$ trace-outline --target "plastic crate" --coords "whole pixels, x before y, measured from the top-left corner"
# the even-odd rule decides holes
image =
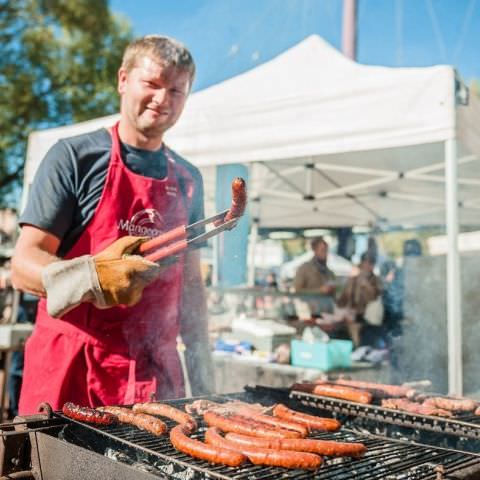
[[[300,340],[292,340],[291,345],[291,362],[293,366],[316,368],[325,371],[331,370],[337,368],[347,368],[351,366],[351,354],[353,347],[353,342],[346,340],[331,340],[328,342],[308,343]]]

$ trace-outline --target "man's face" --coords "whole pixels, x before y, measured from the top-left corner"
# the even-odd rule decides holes
[[[374,265],[369,261],[367,260],[365,260],[360,263],[360,269],[368,273],[372,273],[374,269]]]
[[[150,138],[161,135],[168,129],[175,124],[183,110],[190,88],[190,74],[185,70],[172,67],[164,67],[149,57],[144,56],[138,59],[136,66],[128,72],[121,68],[118,75],[118,91],[121,96],[121,111],[131,125],[137,130]]]
[[[324,262],[326,262],[328,254],[328,246],[324,243],[321,243],[317,244],[314,250],[314,254],[316,258]]]

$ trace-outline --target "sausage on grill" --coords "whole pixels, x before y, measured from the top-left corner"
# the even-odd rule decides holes
[[[97,424],[102,425],[109,425],[117,422],[117,417],[109,413],[100,411],[92,408],[86,407],[82,407],[74,404],[70,402],[64,404],[62,411],[67,417],[80,421],[84,422]]]
[[[308,427],[299,423],[280,418],[278,417],[261,414],[250,414],[250,417],[254,420],[279,428],[283,429],[292,430],[298,432],[302,438],[307,437],[309,432]]]
[[[373,397],[370,392],[343,386],[339,386],[328,384],[317,384],[313,389],[313,394],[341,399],[358,403],[367,404],[371,404]]]
[[[227,415],[222,415],[214,411],[207,411],[204,415],[204,420],[209,426],[216,427],[225,432],[233,432],[248,435],[272,438],[298,438],[301,436],[299,432],[271,426],[264,423],[235,414]]]
[[[250,446],[237,444],[228,440],[221,435],[218,429],[214,428],[208,428],[205,434],[205,441],[210,444],[218,447],[241,451],[253,464],[260,465],[280,467],[294,469],[299,469],[316,470],[322,465],[322,458],[316,454],[310,453],[287,450],[269,449],[256,446]]]
[[[326,382],[327,383],[332,383],[338,385],[366,390],[371,392],[376,398],[389,397],[406,397],[413,394],[416,391],[410,387],[396,385],[382,384],[378,383],[343,379],[336,379],[338,380]],[[326,383],[321,381],[320,380],[319,384]]]
[[[190,438],[186,433],[183,425],[177,425],[170,431],[170,440],[173,446],[178,450],[195,458],[205,460],[211,463],[227,465],[233,467],[237,467],[243,464],[246,460],[246,456],[239,452],[222,447],[221,448],[207,444],[198,440]]]
[[[102,411],[111,413],[117,417],[119,422],[133,425],[141,429],[149,432],[155,435],[161,435],[167,432],[168,428],[164,422],[157,418],[143,413],[137,413],[128,408],[112,406],[106,406],[104,407],[99,407]]]
[[[200,399],[185,405],[186,412],[193,414],[202,415],[207,411],[212,410],[222,414],[239,413],[244,410],[258,414],[264,413],[270,409],[270,407],[266,407],[258,403],[253,404],[236,400],[223,403],[220,403],[205,399]]]
[[[132,408],[134,412],[143,413],[165,417],[175,421],[185,426],[187,431],[192,433],[197,430],[198,426],[194,418],[190,415],[172,406],[166,404],[155,402],[149,402],[145,403],[140,403],[134,404]]]
[[[415,414],[448,417],[452,417],[452,413],[449,411],[428,406],[418,403],[414,402],[404,399],[385,399],[381,402],[382,407],[400,410]]]
[[[476,406],[476,402],[472,400],[468,399],[459,399],[440,397],[430,397],[423,401],[423,405],[430,407],[451,411],[466,412],[472,412]]]
[[[333,431],[340,430],[341,424],[338,420],[334,419],[315,416],[302,413],[290,409],[284,405],[279,404],[274,407],[273,412],[274,415],[287,420],[307,426],[310,430]],[[235,432],[239,434],[243,432]]]
[[[239,445],[243,445],[253,447],[259,447],[280,450],[290,450],[308,452],[329,456],[345,456],[357,458],[362,456],[367,450],[364,444],[360,443],[341,442],[333,441],[310,439],[273,439],[253,437],[232,433],[226,433],[226,439]]]

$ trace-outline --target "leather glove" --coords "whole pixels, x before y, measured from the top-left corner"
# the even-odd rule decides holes
[[[68,260],[54,262],[46,266],[42,272],[42,281],[47,294],[47,312],[54,317],[60,317],[83,302],[90,302],[99,308],[107,308],[121,304],[131,306],[136,304],[141,298],[144,288],[159,276],[163,268],[157,264],[149,261],[138,255],[132,255],[141,243],[149,239],[142,237],[126,236],[117,240],[101,252],[94,256],[87,255]]]
[[[130,306],[134,305],[140,301],[144,288],[159,276],[160,273],[163,269],[157,264],[149,261],[138,255],[131,255],[147,238],[141,237],[127,236],[119,239],[101,252],[94,256],[95,266],[100,286],[102,290],[105,302],[105,306],[109,307],[122,304]]]

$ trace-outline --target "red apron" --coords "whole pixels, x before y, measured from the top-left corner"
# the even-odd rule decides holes
[[[47,313],[45,299],[40,299],[34,332],[26,343],[24,373],[19,408],[21,415],[34,413],[41,402],[48,401],[56,410],[68,401],[87,406],[112,405],[148,401],[153,393],[158,399],[184,396],[184,380],[175,342],[179,333],[179,312],[183,279],[183,257],[163,272],[161,278],[147,287],[139,304],[132,307],[120,306],[107,309],[98,309],[90,303],[83,303],[60,319],[51,318]],[[92,219],[65,259],[97,253],[124,235],[153,236],[187,222],[187,205],[191,200],[193,185],[190,178],[181,195],[177,175],[179,167],[168,153],[168,173],[165,179],[152,179],[134,173],[125,166],[121,158],[117,124],[112,130],[111,158],[102,195]]]

